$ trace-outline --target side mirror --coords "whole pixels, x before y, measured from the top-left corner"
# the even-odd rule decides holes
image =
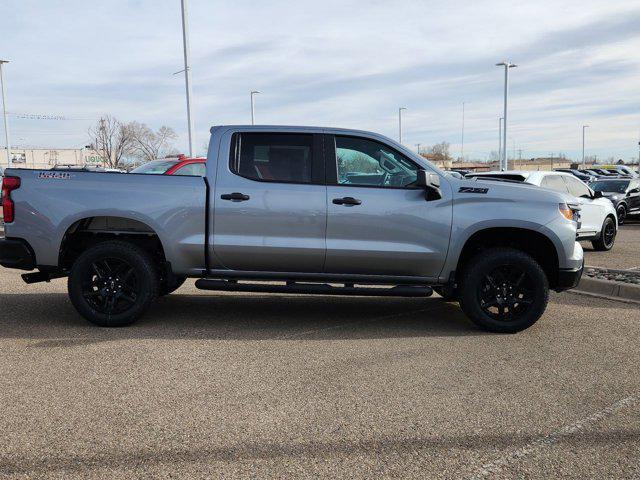
[[[418,170],[417,173],[416,185],[420,187],[424,187],[426,190],[425,195],[425,199],[428,201],[434,200],[442,198],[442,194],[440,188],[440,177],[434,173],[430,173],[424,170]]]
[[[593,198],[596,199],[604,197],[601,191],[594,191],[593,194]]]
[[[640,188],[634,188],[628,191],[629,194],[633,194],[640,193]]]

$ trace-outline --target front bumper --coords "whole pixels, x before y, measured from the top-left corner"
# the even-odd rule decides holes
[[[584,268],[584,262],[579,268],[575,269],[560,269],[558,273],[558,281],[555,290],[559,292],[570,289],[575,288],[579,284]]]
[[[31,248],[26,241],[20,239],[0,238],[0,265],[7,268],[26,270],[32,270],[36,267],[35,256]]]

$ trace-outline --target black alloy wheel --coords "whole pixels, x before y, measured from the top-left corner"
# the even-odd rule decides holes
[[[138,282],[134,267],[121,258],[102,258],[91,263],[90,268],[85,274],[85,278],[82,284],[82,294],[87,303],[97,312],[109,315],[116,315],[124,312],[131,308],[140,294]]]
[[[624,224],[625,220],[626,220],[627,212],[626,207],[622,204],[618,206],[616,212],[617,210],[618,224],[620,225]]]
[[[534,288],[533,281],[524,269],[516,265],[501,265],[485,274],[478,292],[478,299],[481,309],[490,317],[501,322],[510,322],[517,321],[523,317],[531,307],[534,301]]]

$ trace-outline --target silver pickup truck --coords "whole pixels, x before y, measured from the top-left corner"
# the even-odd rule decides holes
[[[516,183],[452,178],[398,143],[375,133],[340,129],[301,127],[221,126],[212,128],[205,177],[8,169],[2,185],[6,237],[0,240],[0,264],[6,267],[35,271],[22,275],[27,284],[67,276],[69,297],[79,314],[100,326],[126,326],[142,316],[156,296],[170,294],[189,277],[197,278],[196,287],[207,290],[306,294],[428,297],[434,290],[446,299],[459,302],[466,315],[479,326],[490,331],[517,332],[534,324],[545,311],[550,288],[559,291],[574,287],[582,276],[583,251],[575,239],[580,210],[559,193]]]

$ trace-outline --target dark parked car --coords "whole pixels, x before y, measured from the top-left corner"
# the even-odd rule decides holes
[[[623,224],[627,216],[640,214],[640,180],[636,179],[624,179],[600,179],[592,183],[590,186],[595,191],[601,192],[603,196],[610,199],[614,205],[616,209],[619,224]]]

